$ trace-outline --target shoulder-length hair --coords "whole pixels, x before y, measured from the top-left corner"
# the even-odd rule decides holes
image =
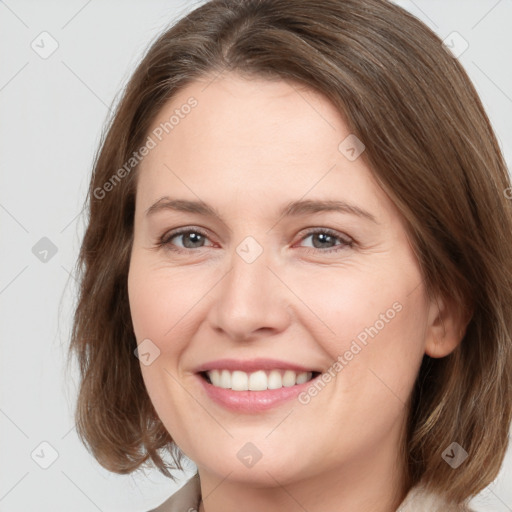
[[[87,200],[88,222],[77,264],[80,286],[69,352],[78,358],[81,378],[76,414],[77,433],[102,466],[114,472],[128,473],[149,462],[173,478],[161,454],[172,453],[174,467],[181,468],[181,454],[154,411],[142,379],[128,301],[127,280],[132,242],[137,169],[125,165],[144,142],[152,122],[166,101],[192,81],[226,71],[273,80],[293,80],[320,92],[336,106],[350,129],[367,147],[361,156],[403,217],[430,297],[441,296],[457,306],[461,316],[470,319],[459,346],[449,355],[438,360],[425,355],[407,408],[407,431],[401,449],[408,487],[421,483],[457,503],[475,495],[496,478],[505,455],[512,412],[512,238],[511,185],[504,159],[479,97],[462,66],[428,27],[400,7],[384,0],[213,0],[195,9],[155,40],[129,81],[106,130],[96,157]],[[470,454],[456,471],[442,459],[443,451],[455,441]]]

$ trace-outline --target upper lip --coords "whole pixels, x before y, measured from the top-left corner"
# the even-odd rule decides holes
[[[196,368],[195,372],[200,373],[216,369],[219,370],[224,369],[232,371],[236,371],[253,372],[259,370],[271,370],[276,369],[291,370],[297,372],[321,371],[302,365],[276,359],[260,358],[248,360],[225,359],[221,359],[205,363]]]

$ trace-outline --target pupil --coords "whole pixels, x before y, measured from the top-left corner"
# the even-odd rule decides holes
[[[323,244],[332,242],[332,238],[331,235],[323,233],[318,233],[314,235],[313,240],[314,241],[315,239],[315,235],[319,239],[321,244],[323,243],[325,243]],[[317,247],[314,242],[315,248],[316,247]],[[319,247],[323,247],[322,245]]]
[[[197,233],[192,232],[188,233],[184,236],[184,243],[185,247],[190,248],[193,248],[197,246],[193,245],[194,243],[197,244],[201,242],[202,235]],[[189,246],[191,245],[186,243],[186,242],[189,238],[193,246],[191,247]]]

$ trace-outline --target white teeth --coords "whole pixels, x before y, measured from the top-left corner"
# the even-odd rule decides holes
[[[218,382],[219,387],[225,388],[226,389],[230,389],[231,387],[231,373],[227,370],[222,370],[219,383]]]
[[[276,370],[272,370],[269,375],[267,379],[267,389],[278,389],[282,387],[282,379],[281,374],[280,372]]]
[[[254,391],[263,390],[267,389],[267,377],[264,371],[256,371],[258,372],[251,373],[249,377],[248,385],[248,389]]]
[[[298,373],[291,370],[282,371],[274,370],[267,372],[263,370],[259,370],[250,374],[242,371],[238,371],[220,370],[217,369],[206,372],[212,384],[217,387],[239,391],[244,391],[248,390],[255,391],[278,389],[282,387],[289,387],[309,381],[312,377],[312,372],[302,372]]]
[[[296,383],[299,384],[300,384],[304,383],[308,381],[310,377],[308,377],[308,372],[303,372],[299,374],[298,374],[296,379]]]
[[[249,389],[248,385],[249,383],[249,377],[247,373],[240,371],[234,371],[231,375],[231,389],[238,391],[244,391]]]
[[[288,387],[295,385],[296,381],[296,375],[294,371],[286,370],[282,379],[283,386]]]

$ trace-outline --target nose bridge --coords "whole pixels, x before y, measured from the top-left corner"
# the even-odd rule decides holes
[[[230,270],[220,284],[215,295],[215,302],[213,306],[210,319],[216,329],[220,329],[231,338],[244,339],[263,329],[277,331],[284,329],[289,321],[289,315],[287,305],[288,297],[283,286],[269,268],[272,264],[271,251],[266,249],[253,237],[246,237],[232,252],[230,262]]]

